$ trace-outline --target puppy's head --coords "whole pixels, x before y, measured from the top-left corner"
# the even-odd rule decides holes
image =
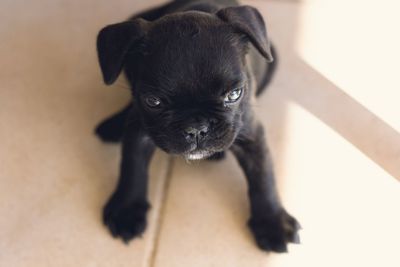
[[[245,56],[250,41],[267,60],[272,60],[263,19],[256,9],[246,6],[221,9],[215,14],[199,12],[187,12],[168,15],[152,22],[138,19],[108,26],[100,31],[97,42],[99,59],[105,83],[110,84],[114,82],[123,68],[132,86],[133,100],[140,112],[144,128],[159,147],[169,153],[184,155],[187,159],[200,159],[226,149],[232,144],[242,126],[243,117],[249,102],[251,81],[246,69]]]

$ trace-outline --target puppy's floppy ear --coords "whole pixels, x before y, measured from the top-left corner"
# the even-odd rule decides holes
[[[122,70],[127,53],[136,46],[140,45],[141,40],[145,35],[148,26],[148,22],[139,18],[132,20],[107,26],[100,31],[97,38],[97,49],[99,61],[104,81],[108,85],[112,84],[117,78]]]
[[[238,6],[236,7],[230,7],[219,10],[216,15],[221,19],[226,22],[230,23],[236,30],[246,35],[252,43],[254,45],[264,58],[265,58],[271,63],[273,59],[270,48],[270,44],[267,35],[265,24],[262,16],[257,9],[250,6]]]

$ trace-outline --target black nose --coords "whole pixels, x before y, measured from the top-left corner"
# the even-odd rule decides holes
[[[196,140],[198,141],[202,139],[207,136],[209,129],[207,125],[201,125],[197,126],[190,126],[185,129],[184,128],[184,133],[185,137],[188,141],[192,141]]]

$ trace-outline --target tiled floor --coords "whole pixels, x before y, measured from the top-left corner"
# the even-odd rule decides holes
[[[245,2],[258,7],[265,15],[270,33],[280,52],[280,67],[276,78],[266,94],[261,97],[255,108],[268,133],[283,201],[290,212],[296,215],[304,228],[301,233],[302,244],[290,246],[290,253],[283,255],[265,254],[257,249],[245,224],[249,213],[243,174],[230,154],[222,163],[202,162],[189,164],[158,151],[153,160],[151,170],[150,198],[153,203],[146,235],[127,246],[110,236],[100,220],[101,208],[115,186],[119,159],[119,146],[102,144],[91,133],[97,121],[124,105],[129,95],[122,80],[110,88],[103,85],[98,68],[94,46],[98,28],[125,18],[135,11],[162,1],[72,1],[41,1],[40,5],[26,2],[6,0],[0,3],[0,89],[0,266],[129,266],[148,267],[227,266],[231,267],[350,266],[400,266],[398,243],[400,239],[400,217],[398,206],[400,202],[400,177],[400,140],[397,123],[390,114],[399,114],[400,108],[393,104],[394,92],[387,89],[387,103],[382,95],[375,102],[370,88],[365,94],[341,72],[329,64],[333,58],[320,56],[316,48],[329,49],[329,43],[320,41],[324,32],[315,23],[323,25],[326,6],[314,4],[311,0],[301,4],[291,1],[268,1],[254,0]],[[349,64],[357,64],[349,57]],[[392,76],[393,84],[400,84]]]

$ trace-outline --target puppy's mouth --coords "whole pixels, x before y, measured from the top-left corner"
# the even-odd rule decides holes
[[[195,160],[200,160],[208,158],[214,154],[221,151],[225,150],[224,147],[212,145],[208,145],[205,143],[192,143],[187,150],[180,154],[184,157],[186,161]]]
[[[212,155],[214,153],[204,150],[196,150],[183,154],[183,155],[186,160],[201,160],[206,158]]]

